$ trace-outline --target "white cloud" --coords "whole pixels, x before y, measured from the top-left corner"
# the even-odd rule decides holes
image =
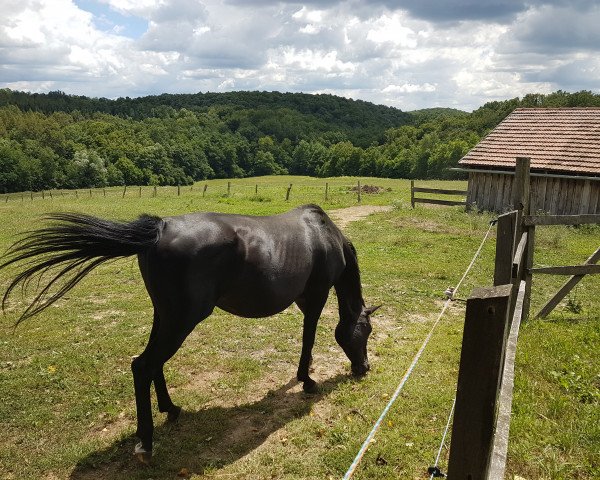
[[[472,109],[488,101],[536,92],[585,88],[600,92],[599,28],[600,6],[591,1],[534,0],[512,2],[505,0],[477,6],[475,0],[451,0],[442,6],[433,0],[408,0],[401,9],[387,0],[306,2],[301,8],[296,1],[274,3],[263,0],[200,0],[96,0],[99,11],[117,13],[118,20],[103,19],[78,7],[74,0],[4,0],[0,24],[0,86],[35,91],[62,90],[69,93],[111,97],[147,95],[169,92],[225,91],[235,89],[323,92],[397,106],[403,109],[444,106]],[[127,20],[138,21],[136,35],[127,36]]]

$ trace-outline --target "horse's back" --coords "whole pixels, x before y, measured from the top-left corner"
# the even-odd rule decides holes
[[[225,310],[241,316],[258,317],[271,315],[287,307],[303,294],[309,284],[329,289],[344,268],[343,235],[319,206],[307,205],[282,214],[271,216],[251,216],[215,213],[197,213],[165,218],[162,235],[154,251],[149,253],[145,268],[140,264],[144,277],[155,277],[146,282],[150,293],[163,291],[163,287],[152,287],[154,283],[180,284],[179,288],[193,296],[201,295],[201,290],[207,291],[214,303]],[[167,287],[171,292],[179,287]]]

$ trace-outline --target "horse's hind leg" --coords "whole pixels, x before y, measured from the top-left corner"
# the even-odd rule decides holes
[[[143,353],[132,362],[137,414],[137,435],[141,441],[136,447],[135,452],[139,460],[145,463],[149,462],[152,452],[153,423],[151,410],[150,391],[150,384],[154,381],[160,408],[160,402],[170,414],[173,406],[176,410],[178,415],[179,408],[173,405],[168,394],[162,371],[164,363],[170,359],[176,352],[197,323],[208,316],[213,308],[204,309],[193,309],[194,315],[188,314],[160,315],[160,320],[151,334],[151,338]]]
[[[164,364],[157,369],[157,370],[154,376],[153,381],[157,397],[157,400],[159,411],[167,414],[168,421],[176,421],[180,415],[181,409],[173,403],[168,392],[163,370]],[[152,342],[158,330],[160,319],[155,311],[153,324],[149,339],[149,343]]]
[[[167,413],[167,421],[173,422],[177,420],[181,412],[181,408],[173,403],[168,392],[166,381],[164,376],[163,367],[161,366],[156,373],[153,380],[154,385],[157,397],[157,400],[159,411],[163,413]]]

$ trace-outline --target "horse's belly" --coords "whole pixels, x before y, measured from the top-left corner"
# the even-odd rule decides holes
[[[230,313],[240,316],[254,318],[271,316],[284,310],[292,304],[303,292],[305,283],[302,278],[281,277],[273,279],[254,279],[250,281],[238,281],[219,296],[217,303],[218,307]]]

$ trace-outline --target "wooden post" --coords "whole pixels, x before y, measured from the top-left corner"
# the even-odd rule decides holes
[[[180,196],[180,186],[178,183],[177,188],[177,195]]]
[[[92,196],[92,189],[89,189],[89,195],[91,199]]]
[[[139,193],[138,195],[140,199],[142,195],[142,188],[143,187],[139,186]]]
[[[497,224],[496,252],[495,257],[494,285],[496,286],[511,283],[512,279],[512,264],[515,246],[515,233],[517,215],[517,211],[512,211],[499,216]]]
[[[158,186],[154,185],[153,190],[153,196],[156,197],[157,197],[157,187]]]
[[[256,184],[255,187],[255,195],[258,195],[258,184]]]
[[[42,198],[44,201],[45,197],[45,193],[43,189],[42,188],[41,194],[42,192]]]
[[[106,190],[107,189],[103,188],[103,197],[106,197]]]
[[[414,180],[411,180],[411,208],[414,209],[415,207],[414,190]]]
[[[328,190],[329,190],[328,186],[328,182],[326,182],[325,189],[325,201],[328,201]]]
[[[497,395],[501,380],[502,364],[512,285],[508,284],[489,288],[476,288],[467,302],[454,417],[453,422],[448,473],[448,478],[455,480],[476,480],[484,478],[492,448]]]
[[[205,184],[203,190],[202,196],[205,197],[205,196],[208,186],[209,185]]]
[[[75,195],[78,200],[78,191],[76,188],[75,193]]]
[[[30,197],[33,202],[34,195],[33,197],[33,191],[30,192]]]
[[[228,182],[227,187],[227,195],[229,198],[231,191],[231,182]]]
[[[358,187],[357,194],[357,200],[359,204],[361,201],[361,183],[359,179],[358,182],[357,189]]]
[[[519,213],[517,219],[517,225],[516,238],[520,238],[523,231],[523,215],[529,215],[530,185],[530,158],[526,157],[517,157],[516,161],[512,203],[514,207]]]
[[[533,256],[535,236],[535,226],[524,227],[523,217],[530,214],[530,157],[517,157],[516,159],[513,195],[513,204],[519,213],[517,217],[516,238],[520,238],[523,232],[527,231],[528,235],[525,256],[525,270],[524,279],[526,283],[525,293],[523,303],[523,320],[527,319],[529,311],[532,282],[532,277],[529,271],[533,264]]]
[[[288,201],[289,201],[290,193],[292,188],[292,184],[291,183],[287,189],[286,196],[285,200]]]

